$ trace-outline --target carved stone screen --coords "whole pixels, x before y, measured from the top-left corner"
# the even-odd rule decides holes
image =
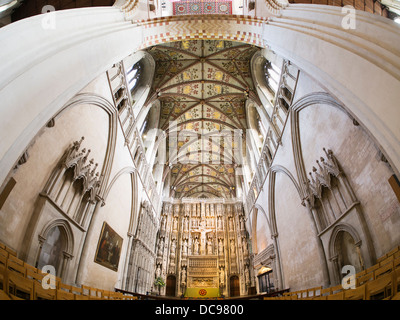
[[[242,204],[237,202],[225,203],[214,202],[210,199],[205,200],[193,199],[193,202],[185,203],[173,203],[165,202],[162,213],[160,230],[158,239],[155,277],[161,275],[164,279],[171,275],[176,276],[177,282],[176,295],[184,295],[189,288],[218,288],[220,293],[229,296],[229,281],[231,276],[238,276],[240,285],[241,294],[245,294],[250,284],[249,266],[250,262],[247,233],[245,229],[244,216]]]

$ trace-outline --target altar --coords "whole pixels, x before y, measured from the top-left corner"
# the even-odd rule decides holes
[[[197,287],[191,287],[186,289],[184,296],[186,298],[217,298],[221,296],[220,293],[219,288],[215,287],[203,287],[205,288]]]
[[[246,290],[245,285],[240,286],[240,279],[246,280],[245,272],[249,269],[249,255],[247,234],[244,227],[244,212],[241,204],[230,204],[214,203],[214,200],[200,199],[196,202],[177,204],[166,204],[161,216],[159,241],[157,245],[156,272],[156,278],[161,274],[167,275],[170,281],[160,293],[191,299],[218,299],[222,296],[228,296],[230,291],[231,278],[237,279],[237,289],[242,288],[242,295]]]

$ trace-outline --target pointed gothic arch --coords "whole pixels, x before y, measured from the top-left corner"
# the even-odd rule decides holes
[[[266,219],[270,233],[271,235],[272,233],[271,231],[270,220],[264,209],[259,204],[255,204],[252,212],[251,227],[250,225],[252,240],[252,242],[253,252],[258,254],[259,250],[257,243],[257,219],[259,214],[263,214],[261,215]]]
[[[74,237],[72,229],[68,221],[64,219],[56,219],[49,222],[44,227],[38,236],[39,242],[38,251],[36,257],[35,267],[41,269],[50,263],[54,268],[57,276],[63,279],[67,276],[69,264],[70,260],[74,257],[74,252],[75,248],[74,243]]]
[[[324,104],[340,109],[344,112],[343,105],[334,99],[330,94],[323,92],[319,92],[315,93],[312,93],[304,96],[295,102],[292,106],[289,111],[292,145],[296,171],[299,183],[300,189],[302,193],[302,199],[306,197],[305,184],[307,181],[307,173],[305,167],[300,137],[300,133],[299,114],[302,110],[310,106],[317,104]]]
[[[282,265],[279,242],[279,235],[278,228],[276,220],[275,205],[275,181],[277,173],[282,173],[290,179],[295,187],[299,196],[299,204],[302,200],[300,188],[296,180],[290,171],[286,168],[279,165],[275,165],[270,167],[268,171],[268,191],[267,189],[268,197],[268,220],[273,241],[273,244],[276,256],[276,264],[277,268],[276,273],[276,281],[275,288],[282,288],[285,282]]]
[[[79,105],[85,106],[86,105],[93,105],[102,109],[108,114],[109,118],[109,128],[108,139],[106,148],[105,157],[102,168],[101,175],[103,177],[99,192],[99,195],[103,197],[104,195],[105,189],[111,174],[111,170],[114,158],[117,135],[118,121],[118,111],[112,103],[105,98],[97,94],[91,93],[78,93],[63,106],[51,119],[56,119],[61,115],[63,111],[71,107]]]
[[[332,270],[334,279],[336,283],[339,283],[343,276],[342,269],[345,265],[350,265],[354,267],[356,274],[365,268],[364,260],[361,249],[362,241],[356,229],[350,225],[345,223],[340,223],[333,228],[329,241],[329,259],[333,265]]]
[[[305,96],[295,102],[290,109],[290,123],[292,135],[292,143],[293,153],[296,171],[299,182],[301,188],[303,203],[307,206],[313,227],[317,240],[319,256],[324,269],[324,277],[326,284],[338,282],[338,273],[332,270],[337,268],[329,265],[330,248],[327,240],[333,229],[345,215],[354,212],[358,223],[353,225],[363,239],[365,245],[361,247],[361,242],[359,248],[362,252],[367,264],[373,264],[376,260],[376,254],[369,227],[362,206],[359,202],[351,186],[351,181],[348,180],[333,152],[324,148],[326,158],[333,157],[340,174],[337,174],[338,180],[333,181],[333,186],[338,183],[345,189],[352,204],[345,209],[340,211],[340,220],[337,216],[332,218],[326,224],[325,232],[320,230],[324,223],[318,216],[318,204],[323,210],[321,201],[319,200],[314,204],[310,195],[310,182],[307,174],[303,157],[302,144],[300,133],[300,129],[301,125],[299,120],[300,112],[305,109],[317,105],[324,105],[334,108],[347,115],[354,123],[354,119],[347,108],[330,94],[325,92],[316,92]],[[324,157],[317,161],[318,167],[322,164],[322,170],[328,170],[324,162]],[[333,189],[328,191],[324,195],[334,194]],[[327,187],[322,184],[321,192]],[[318,170],[314,168],[312,169],[319,174]],[[369,136],[369,131],[363,128]],[[319,177],[323,178],[324,174]],[[374,142],[375,140],[371,137]]]
[[[132,167],[125,167],[115,174],[115,175],[107,187],[105,194],[104,200],[106,201],[109,194],[112,188],[118,179],[123,176],[127,174],[130,176],[131,188],[131,208],[130,213],[129,224],[127,229],[128,243],[125,254],[124,264],[118,275],[118,282],[120,286],[124,289],[126,289],[129,265],[129,260],[131,253],[132,243],[138,221],[139,210],[138,195],[139,186],[138,185],[138,174],[136,168]]]

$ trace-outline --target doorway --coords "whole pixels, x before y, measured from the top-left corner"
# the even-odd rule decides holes
[[[176,277],[172,275],[170,275],[167,277],[166,290],[166,296],[175,296],[176,294]]]
[[[239,277],[235,275],[230,277],[230,297],[240,296],[240,292]]]

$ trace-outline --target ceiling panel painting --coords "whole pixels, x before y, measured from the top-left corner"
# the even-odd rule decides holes
[[[260,49],[254,46],[237,42],[218,40],[186,40],[150,47],[148,51],[156,61],[155,79],[147,103],[151,103],[157,99],[161,102],[160,117],[160,128],[167,133],[167,173],[170,177],[172,196],[177,198],[188,197],[221,197],[228,198],[235,197],[237,179],[236,174],[237,167],[240,166],[240,151],[244,143],[247,125],[245,108],[246,100],[260,101],[255,91],[250,72],[250,59]]]

